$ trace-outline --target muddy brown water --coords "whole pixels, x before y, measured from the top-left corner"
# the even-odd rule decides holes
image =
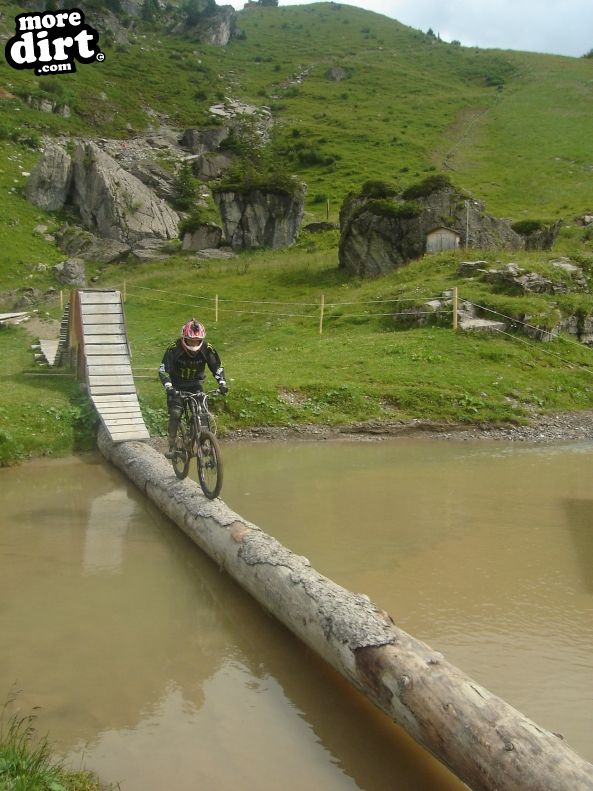
[[[457,791],[463,786],[265,612],[97,454],[63,460],[47,460],[0,472],[0,697],[17,688],[20,710],[41,706],[37,725],[72,766],[86,765],[126,791],[218,789],[382,789]],[[562,733],[572,747],[593,761],[593,445],[531,446],[401,439],[381,442],[226,443],[224,498],[229,506],[308,559],[320,571],[353,591],[365,593],[391,614],[398,625],[438,650],[472,677],[550,730]]]

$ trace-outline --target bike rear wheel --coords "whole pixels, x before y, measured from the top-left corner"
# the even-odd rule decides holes
[[[208,431],[202,431],[198,441],[197,456],[198,476],[200,484],[205,496],[209,499],[215,499],[221,491],[223,479],[223,469],[221,453],[218,442],[213,434]]]
[[[189,445],[189,437],[187,427],[180,421],[175,438],[174,455],[172,459],[172,463],[175,474],[178,479],[183,479],[187,477],[190,465],[191,455]]]

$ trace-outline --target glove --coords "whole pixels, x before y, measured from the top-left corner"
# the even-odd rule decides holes
[[[225,395],[228,393],[228,389],[229,389],[225,381],[226,380],[220,380],[218,384],[218,388],[221,393],[221,394]]]
[[[176,391],[173,386],[171,382],[166,382],[164,386],[165,387],[165,391],[168,397],[173,397],[176,395]]]

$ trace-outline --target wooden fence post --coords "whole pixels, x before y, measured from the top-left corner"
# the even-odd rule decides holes
[[[215,322],[217,325],[218,321],[218,294],[216,294],[215,297]]]
[[[126,281],[124,278],[123,285],[123,302],[125,303],[127,299],[126,282]]]
[[[324,298],[324,294],[321,295],[320,306],[320,311],[319,330],[319,334],[321,335],[323,331],[324,306],[325,305]]]
[[[329,218],[330,202],[328,198],[326,201],[326,220],[329,220]]]
[[[458,287],[453,287],[453,329],[455,332],[458,328]]]
[[[60,309],[63,313],[64,308],[63,291],[64,290],[60,290],[59,294],[60,304]]]

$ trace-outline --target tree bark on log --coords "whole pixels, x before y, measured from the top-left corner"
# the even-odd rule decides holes
[[[190,480],[178,481],[164,457],[148,445],[138,442],[112,443],[102,428],[99,434],[99,447],[104,456],[121,470],[204,551],[260,603],[374,703],[475,791],[593,791],[593,767],[568,747],[561,738],[540,727],[445,660],[443,656],[397,627],[388,613],[375,606],[367,596],[347,591],[314,570],[306,558],[297,556],[257,527],[229,509],[221,500],[207,501],[197,484]]]

